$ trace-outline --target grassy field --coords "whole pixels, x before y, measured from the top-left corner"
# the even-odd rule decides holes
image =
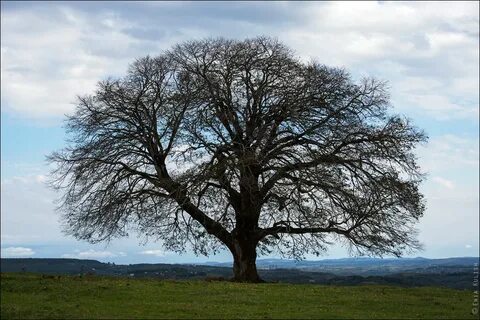
[[[453,318],[462,319],[476,318],[471,314],[474,291],[465,291],[437,288],[408,288],[377,286],[361,286],[349,287],[310,285],[271,284],[243,284],[226,282],[180,281],[102,277],[84,277],[64,276],[49,278],[34,274],[1,274],[1,319],[16,318],[91,318],[201,318],[205,319],[222,318],[340,318],[380,318],[384,319],[407,318]]]

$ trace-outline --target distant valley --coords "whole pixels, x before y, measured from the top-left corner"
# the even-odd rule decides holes
[[[479,262],[478,256],[440,259],[412,258],[389,259],[367,258],[328,259],[316,261],[300,261],[276,259],[259,259],[256,264],[262,278],[271,282],[326,284],[341,285],[379,284],[405,286],[437,286],[461,289],[473,289],[473,278],[474,264]],[[65,259],[13,258],[1,258],[1,272],[28,272],[63,275],[96,275],[130,277],[136,278],[143,277],[150,277],[164,279],[229,279],[232,275],[231,263],[175,264],[141,264],[119,265],[111,263],[104,263],[94,260]]]

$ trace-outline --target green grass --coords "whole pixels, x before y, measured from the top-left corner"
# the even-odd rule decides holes
[[[398,318],[476,318],[471,314],[473,298],[473,292],[431,287],[413,288],[405,288],[385,286],[338,286],[271,284],[246,284],[226,282],[188,281],[175,281],[148,279],[135,279],[104,277],[82,277],[64,276],[53,278],[44,278],[37,274],[5,274],[1,274],[1,319],[16,318],[90,318],[185,318],[189,319],[196,318],[295,318],[369,318],[393,319]]]

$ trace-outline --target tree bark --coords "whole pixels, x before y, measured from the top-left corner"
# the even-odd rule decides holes
[[[233,244],[232,251],[234,261],[233,265],[234,281],[243,282],[248,282],[255,283],[264,282],[259,276],[257,272],[256,263],[256,242],[251,240],[239,240],[235,239]]]

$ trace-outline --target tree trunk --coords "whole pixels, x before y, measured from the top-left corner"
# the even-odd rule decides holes
[[[250,282],[254,283],[263,282],[258,275],[256,265],[256,245],[255,241],[242,241],[234,240],[234,244],[232,252],[234,260],[233,269],[234,276],[233,280],[240,282]]]

